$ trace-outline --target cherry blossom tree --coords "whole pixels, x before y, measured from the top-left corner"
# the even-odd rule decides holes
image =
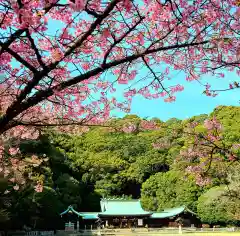
[[[192,121],[185,124],[183,123],[181,128],[174,128],[166,126],[162,126],[160,129],[170,132],[173,136],[178,137],[178,132],[180,131],[184,143],[180,151],[179,155],[174,161],[181,164],[181,169],[185,171],[187,175],[192,175],[196,178],[196,183],[201,186],[211,184],[213,179],[220,181],[225,184],[227,177],[231,171],[229,168],[232,164],[240,161],[240,149],[239,138],[229,139],[228,135],[232,131],[225,130],[223,125],[219,122],[215,116],[206,119],[202,122]],[[171,147],[171,142],[165,138],[159,138],[152,143],[153,148],[161,150]]]
[[[184,72],[187,81],[196,80],[200,81],[201,77],[208,73],[218,77],[224,77],[224,70],[240,74],[239,65],[239,17],[240,13],[239,2],[234,0],[145,0],[141,1],[127,0],[70,0],[69,2],[54,0],[1,0],[0,25],[1,29],[0,50],[0,65],[1,69],[0,92],[0,127],[2,160],[4,155],[16,156],[20,154],[15,140],[20,139],[38,138],[40,128],[46,126],[77,124],[98,124],[106,120],[110,115],[111,110],[116,108],[126,112],[130,110],[132,98],[137,95],[150,99],[162,97],[167,103],[176,100],[175,94],[185,88],[180,84],[167,85],[166,81],[170,80],[172,71]],[[215,96],[217,91],[211,88],[211,84],[203,84],[206,96]],[[126,90],[121,98],[114,93],[121,84]],[[239,88],[238,81],[230,84],[225,90]],[[14,139],[16,144],[10,145],[8,141]],[[143,68],[146,73],[142,74]]]
[[[185,147],[181,152],[181,157],[188,161],[189,163],[188,167],[186,168],[186,172],[193,174],[196,178],[197,183],[200,185],[205,185],[211,183],[212,177],[216,177],[220,180],[226,180],[228,172],[228,167],[234,163],[234,162],[239,161],[240,155],[240,144],[237,142],[228,142],[224,136],[223,128],[220,122],[214,117],[205,120],[202,127],[198,122],[193,122],[189,124],[187,128],[185,128],[184,134],[187,140],[188,140]]]

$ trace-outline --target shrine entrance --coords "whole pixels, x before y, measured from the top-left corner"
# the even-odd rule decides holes
[[[106,227],[111,226],[109,227],[120,228],[135,228],[143,226],[143,219],[141,219],[134,217],[117,217],[115,218],[111,218],[105,219],[106,225]]]
[[[75,212],[74,212],[72,207],[70,206],[67,211],[63,214],[62,213],[61,217],[65,223],[64,227],[65,231],[74,231],[79,230],[80,223],[82,222],[82,217],[79,215],[75,214]]]

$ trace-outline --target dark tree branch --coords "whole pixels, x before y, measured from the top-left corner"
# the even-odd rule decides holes
[[[42,67],[44,69],[46,69],[46,66],[42,60],[42,58],[39,52],[39,51],[36,46],[32,37],[31,36],[31,35],[28,29],[27,28],[26,33],[27,37],[29,40],[31,44],[31,46],[33,49],[36,55],[37,59],[39,63]]]
[[[17,60],[19,61],[28,68],[32,71],[34,70],[34,76],[32,80],[28,82],[28,83],[17,99],[7,110],[5,117],[1,117],[3,121],[8,123],[8,120],[16,116],[16,114],[19,114],[18,110],[19,108],[18,107],[21,101],[26,98],[26,97],[39,82],[43,77],[47,76],[50,71],[56,68],[60,61],[56,61],[56,62],[50,64],[48,67],[41,71],[37,73],[36,69],[34,68],[23,60],[23,59],[10,49],[6,48],[11,55],[14,55]],[[96,19],[94,23],[90,26],[89,30],[70,48],[65,52],[64,57],[65,58],[71,54],[76,48],[80,47],[85,40],[89,37],[96,28],[96,27],[102,23],[102,22],[109,14],[114,8],[120,0],[114,0],[107,6],[103,14]],[[24,110],[20,109],[21,111],[20,113]],[[64,59],[62,58],[61,62]],[[0,118],[0,122],[1,124],[1,120]],[[50,10],[51,8],[47,9]]]
[[[80,47],[81,47],[82,43],[90,36],[97,27],[97,26],[101,24],[102,22],[109,14],[114,8],[121,0],[113,0],[106,8],[104,12],[99,16],[97,18],[92,24],[89,28],[89,30],[73,45],[65,52],[63,59],[70,55],[74,52],[74,50]],[[50,64],[49,67],[49,68],[53,69],[58,65],[60,61],[56,61],[56,62]]]
[[[178,48],[178,49],[183,48],[201,45],[208,43],[208,41],[202,41],[204,42],[193,43],[189,44],[189,43],[180,44],[178,45],[174,45],[166,47],[162,47],[154,49],[147,50],[143,52],[138,54],[134,54],[121,59],[110,62],[105,64],[104,67],[98,67],[81,75],[75,77],[67,81],[65,81],[51,88],[37,92],[35,95],[27,99],[21,103],[16,103],[15,109],[12,109],[12,108],[7,111],[5,115],[0,118],[0,127],[3,127],[5,123],[7,123],[12,119],[22,112],[35,105],[54,94],[54,91],[61,91],[65,89],[66,88],[81,82],[88,79],[93,76],[95,76],[105,71],[110,68],[129,62],[129,63],[144,56],[157,52],[161,51],[165,51]],[[37,77],[35,81],[39,79]],[[1,128],[0,129],[1,132]]]
[[[0,55],[12,44],[15,40],[21,36],[21,34],[27,29],[20,29],[15,32],[16,33],[11,34],[11,35],[7,41],[5,42],[0,42],[1,49],[0,51]]]
[[[37,69],[25,60],[14,51],[8,47],[8,48],[5,49],[5,51],[9,53],[11,55],[18,61],[26,67],[35,74],[37,71]]]
[[[170,98],[171,96],[171,95],[168,90],[164,87],[160,80],[153,70],[149,65],[143,56],[142,59],[147,67],[154,77],[155,80],[157,80],[161,87],[163,91],[165,91],[169,96]]]
[[[206,173],[210,170],[212,163],[214,151],[215,151],[216,147],[213,147],[210,154],[210,161],[206,171],[204,172]]]

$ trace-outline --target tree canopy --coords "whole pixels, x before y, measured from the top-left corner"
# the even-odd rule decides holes
[[[171,208],[181,206],[185,206],[192,210],[192,211],[196,212],[196,205],[199,197],[204,189],[196,185],[195,179],[184,176],[184,172],[176,171],[171,170],[165,173],[161,173],[161,172],[151,176],[147,181],[143,183],[142,188],[141,194],[141,198],[143,206],[150,210],[157,211],[163,210],[166,208]]]

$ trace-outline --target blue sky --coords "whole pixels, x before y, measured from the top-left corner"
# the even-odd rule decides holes
[[[166,81],[169,85],[180,84],[184,86],[184,91],[175,94],[177,98],[175,102],[169,103],[164,102],[163,98],[149,100],[144,98],[140,95],[133,98],[130,114],[135,114],[143,118],[151,118],[156,117],[163,121],[167,120],[174,117],[180,119],[184,119],[189,118],[196,115],[204,114],[208,114],[212,112],[216,107],[221,105],[225,105],[240,106],[240,89],[236,89],[223,92],[219,92],[216,97],[209,97],[202,93],[206,89],[196,81],[189,82],[185,80],[185,75],[182,73],[177,73],[171,77],[171,82]],[[225,89],[229,87],[229,83],[233,83],[235,81],[239,81],[239,77],[235,73],[227,72],[225,70],[225,78],[219,78],[206,75],[201,78],[201,82],[204,84],[209,83],[212,89]],[[124,116],[124,114],[118,111],[114,111],[111,113],[115,116],[120,117]],[[117,89],[119,87],[117,96],[119,99],[122,95],[120,91],[122,91],[121,86],[116,86]],[[224,72],[223,70],[218,72]]]
[[[130,114],[135,114],[143,118],[151,118],[156,117],[163,121],[165,121],[171,118],[185,119],[197,115],[204,114],[208,114],[212,112],[216,107],[221,105],[225,105],[240,106],[240,88],[218,93],[217,97],[209,97],[202,93],[206,88],[198,82],[194,81],[189,82],[185,80],[185,73],[171,70],[170,81],[163,81],[163,85],[175,85],[179,84],[184,86],[184,91],[175,94],[176,98],[176,101],[171,103],[166,103],[163,98],[149,100],[139,95],[133,98]],[[200,81],[203,84],[209,83],[211,85],[211,89],[224,89],[229,88],[229,84],[235,81],[240,82],[239,76],[236,73],[224,71],[217,71],[225,74],[225,78],[219,78],[208,75],[203,75]],[[117,111],[112,112],[115,116],[120,117],[124,116],[121,112]],[[120,87],[122,86],[117,86],[118,93],[116,97],[120,98],[122,89]],[[147,69],[143,68],[140,72],[139,70],[140,77],[145,73]]]
[[[239,102],[240,98],[239,95],[240,89],[224,92],[219,93],[219,95],[215,97],[208,97],[201,92],[205,89],[196,82],[186,82],[179,78],[179,79],[185,87],[184,91],[177,94],[177,98],[175,102],[171,103],[165,103],[162,99],[148,100],[139,96],[134,98],[132,105],[131,114],[135,114],[141,117],[157,117],[164,121],[174,117],[181,119],[185,119],[195,115],[204,114],[208,114],[212,112],[214,108],[220,105],[230,105],[239,106]],[[224,86],[227,86],[225,82],[222,81],[226,79],[213,79],[211,84],[216,85],[217,88],[224,88]]]

